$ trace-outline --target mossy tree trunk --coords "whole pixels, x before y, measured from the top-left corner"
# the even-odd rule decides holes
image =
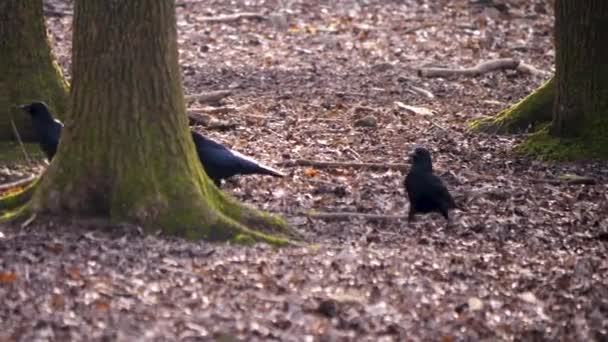
[[[566,0],[556,0],[555,5],[556,81],[557,95],[554,104],[554,113],[551,134],[556,137],[567,138],[598,137],[603,136],[603,140],[608,141],[608,1],[602,0],[571,1]]]
[[[54,62],[48,42],[44,20],[42,0],[1,0],[0,5],[0,140],[14,139],[14,135],[10,122],[11,116],[15,121],[21,137],[26,140],[35,140],[30,118],[17,108],[17,105],[36,100],[42,100],[48,103],[54,113],[65,113],[68,93],[68,88],[58,65]]]
[[[536,128],[541,128],[517,149],[521,151],[544,156],[554,159],[577,159],[591,157],[608,157],[608,37],[608,1],[602,0],[572,1],[568,0],[555,0],[555,20],[556,72],[554,77],[536,91],[518,103],[502,112],[494,118],[478,120],[472,123],[472,129],[484,131],[492,130],[499,133],[513,133],[525,128],[520,123],[533,122]]]
[[[178,55],[174,0],[132,0],[126,1],[76,0],[74,21],[71,108],[58,152],[35,192],[29,208],[35,212],[74,216],[88,215],[106,217],[113,221],[130,221],[141,225],[148,231],[160,230],[167,234],[212,240],[263,240],[278,243],[287,241],[266,233],[290,233],[282,220],[239,204],[215,187],[205,174],[195,153],[194,145],[190,136],[182,91]]]
[[[551,121],[553,114],[553,105],[556,91],[555,78],[553,77],[538,88],[522,100],[503,110],[492,117],[486,117],[476,120],[471,123],[470,128],[476,131],[480,132],[496,134],[508,134],[519,133],[527,131],[534,131],[543,124]]]

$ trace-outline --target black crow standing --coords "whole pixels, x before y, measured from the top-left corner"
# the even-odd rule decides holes
[[[256,174],[269,175],[277,177],[284,177],[283,173],[268,166],[263,165],[255,160],[205,137],[199,133],[192,131],[192,138],[196,147],[197,153],[205,171],[218,187],[221,183],[221,180],[240,174],[244,175],[251,174]]]
[[[408,222],[412,221],[416,213],[420,213],[439,212],[449,223],[449,210],[456,208],[455,202],[448,190],[439,177],[435,176],[433,172],[431,156],[429,151],[422,147],[417,147],[414,152],[410,157],[412,165],[404,183],[410,203],[410,208],[408,218]]]
[[[59,120],[54,119],[48,109],[47,105],[43,102],[36,101],[29,104],[20,106],[21,109],[30,114],[39,143],[40,146],[49,161],[51,161],[57,150],[63,125]]]

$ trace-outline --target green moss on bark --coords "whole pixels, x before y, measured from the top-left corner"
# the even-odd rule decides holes
[[[38,183],[38,181],[34,181],[24,188],[22,191],[1,196],[0,197],[0,210],[7,211],[13,210],[18,207],[28,202],[31,198]]]
[[[551,125],[547,124],[533,134],[524,142],[516,147],[516,151],[524,155],[536,157],[543,160],[552,161],[568,161],[598,159],[608,159],[608,136],[606,133],[608,129],[608,120],[601,120],[589,124],[585,129],[588,134],[584,136],[573,138],[564,138],[556,137],[551,134]]]
[[[66,112],[68,85],[63,76],[60,68],[53,58],[47,37],[43,14],[42,0],[2,0],[0,4],[0,46],[0,140],[14,139],[14,134],[10,122],[12,118],[16,122],[22,140],[35,140],[30,118],[17,108],[18,105],[36,100],[42,100],[48,103],[53,112],[62,114]]]
[[[535,131],[538,127],[544,123],[550,122],[552,118],[552,109],[555,96],[555,83],[553,77],[533,92],[517,103],[505,109],[493,117],[487,117],[475,120],[468,126],[472,131],[494,134],[507,134],[520,133],[526,131]]]

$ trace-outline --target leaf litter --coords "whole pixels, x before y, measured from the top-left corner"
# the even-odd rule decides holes
[[[607,185],[608,167],[602,162],[548,164],[515,155],[510,151],[525,135],[504,137],[472,134],[465,130],[470,119],[495,113],[542,84],[546,76],[509,70],[469,77],[421,78],[416,71],[420,67],[467,68],[495,58],[516,58],[547,72],[553,72],[552,9],[547,1],[406,0],[402,1],[257,1],[177,0],[177,11],[181,65],[187,95],[229,89],[231,95],[213,105],[233,108],[208,114],[230,125],[196,128],[239,151],[273,165],[301,159],[325,162],[402,163],[416,144],[430,147],[438,170],[464,209],[455,212],[454,225],[448,228],[437,214],[421,217],[411,225],[399,220],[323,220],[299,216],[306,211],[407,215],[402,170],[301,166],[285,167],[287,178],[242,177],[227,182],[223,188],[241,200],[265,210],[283,213],[290,223],[308,237],[312,244],[304,248],[275,249],[267,246],[241,247],[142,235],[140,228],[127,225],[101,227],[97,224],[37,217],[25,228],[0,226],[0,340],[236,340],[327,341],[594,340],[608,339]],[[69,78],[72,6],[70,1],[48,0],[44,2],[54,53]],[[594,178],[595,184],[548,183],[570,175]],[[225,20],[234,13],[250,13],[245,18]],[[205,106],[195,100],[188,103],[191,108]]]

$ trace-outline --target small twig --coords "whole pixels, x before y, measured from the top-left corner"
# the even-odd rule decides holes
[[[434,121],[428,118],[427,117],[427,121],[432,124],[431,125],[444,131],[444,132],[448,132],[448,130],[440,125],[438,124]]]
[[[443,77],[455,75],[472,76],[476,76],[493,71],[498,70],[516,69],[520,66],[521,62],[517,60],[509,58],[503,58],[483,62],[471,68],[454,69],[448,68],[420,68],[417,74],[421,77]]]
[[[416,95],[421,95],[427,98],[428,99],[434,99],[435,97],[435,95],[429,91],[425,89],[411,85],[406,86],[409,88],[408,90],[412,93]]]
[[[409,166],[406,164],[394,163],[377,163],[355,162],[341,162],[317,161],[302,159],[297,159],[295,160],[288,160],[283,162],[282,166],[286,167],[301,166],[309,166],[319,168],[344,168],[373,169],[394,170],[405,171],[409,169]]]
[[[17,128],[15,124],[13,119],[11,117],[11,123],[13,131],[16,137],[22,151],[25,157],[26,161],[30,167],[32,167],[32,163],[28,153],[27,152],[21,138]]]
[[[34,213],[25,221],[21,224],[21,228],[24,229],[28,227],[37,217],[38,216]]]
[[[410,34],[422,29],[428,28],[432,27],[436,25],[435,23],[424,23],[419,25],[418,25],[405,30],[403,33],[406,34]]]
[[[322,212],[313,211],[309,212],[304,212],[296,213],[297,216],[305,216],[311,219],[319,219],[335,221],[339,221],[360,218],[358,219],[373,220],[381,220],[385,221],[396,220],[402,220],[407,219],[407,216],[401,215],[395,215],[373,214],[369,213],[349,212]]]
[[[38,175],[31,175],[26,178],[15,181],[8,183],[0,184],[0,193],[4,192],[10,189],[21,187],[22,188],[28,185],[34,181],[38,178]]]
[[[237,13],[225,15],[221,15],[213,17],[207,17],[202,19],[203,22],[214,23],[225,23],[229,22],[238,21],[244,19],[266,20],[267,16],[261,13],[251,12],[241,12]]]

